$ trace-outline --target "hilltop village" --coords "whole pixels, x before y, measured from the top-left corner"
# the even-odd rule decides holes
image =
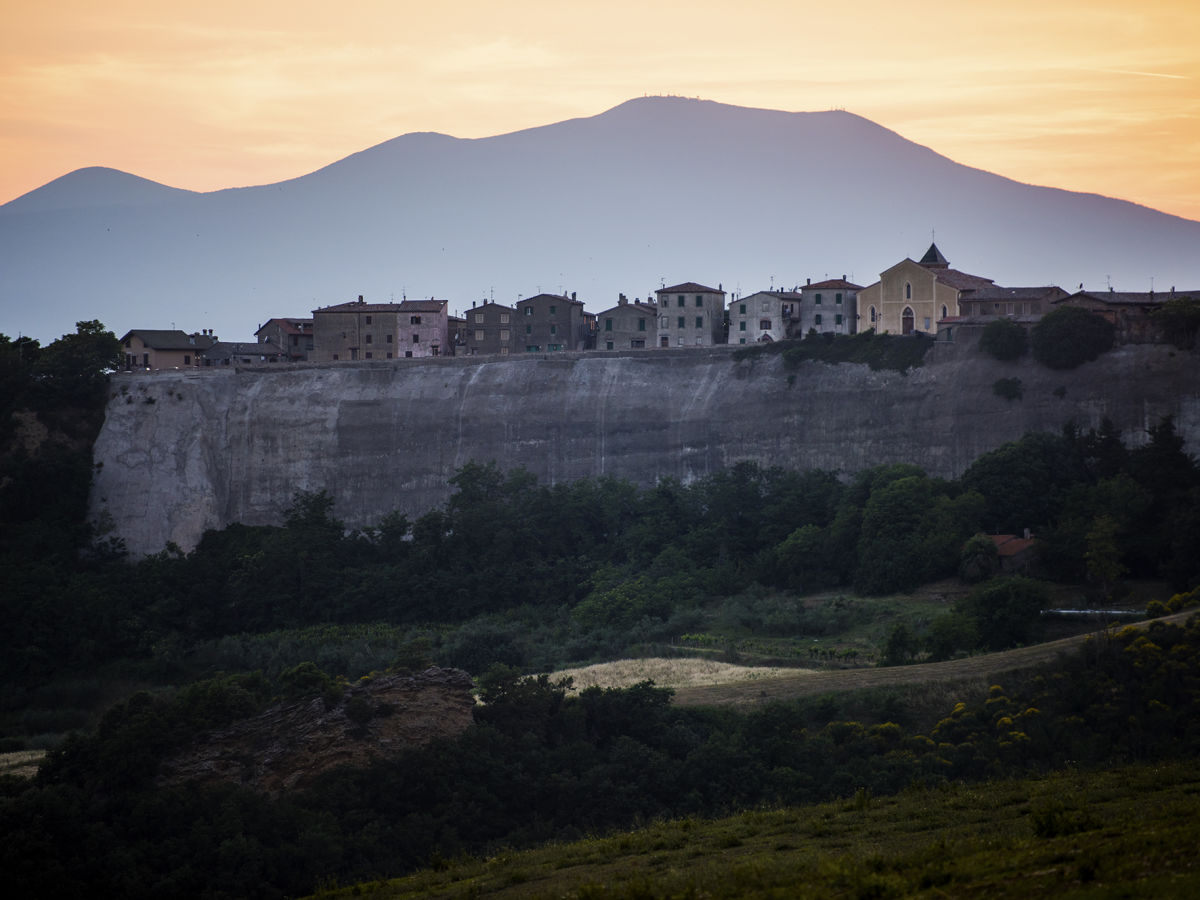
[[[727,299],[726,291],[690,281],[662,287],[644,301],[620,295],[616,305],[593,314],[576,295],[539,293],[510,306],[490,301],[474,302],[464,317],[449,314],[449,301],[436,299],[378,303],[363,298],[311,310],[311,318],[271,317],[248,342],[222,342],[210,331],[131,329],[122,338],[125,371],[297,362],[333,363],[455,356],[494,356],[571,351],[646,351],[760,343],[822,335],[850,335],[871,329],[878,333],[927,335],[953,341],[955,330],[1003,317],[1028,325],[1058,306],[1077,306],[1102,315],[1115,326],[1118,342],[1158,341],[1165,337],[1150,314],[1178,295],[1173,287],[1167,292],[1066,291],[1057,286],[1000,287],[992,279],[956,270],[933,243],[918,261],[906,258],[882,272],[877,282],[863,287],[842,278],[807,282],[790,290],[766,290]]]

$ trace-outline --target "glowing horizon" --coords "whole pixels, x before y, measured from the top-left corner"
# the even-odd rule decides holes
[[[175,187],[204,191],[292,179],[405,132],[438,131],[460,137],[484,137],[596,114],[637,96],[671,94],[788,111],[847,109],[954,160],[1019,181],[1115,197],[1200,221],[1200,9],[1193,3],[1118,0],[1066,0],[1057,4],[1016,0],[1002,7],[968,11],[940,0],[918,0],[904,8],[872,0],[847,11],[785,0],[753,0],[734,9],[715,2],[520,2],[504,5],[465,0],[448,10],[416,8],[381,0],[354,0],[336,9],[265,0],[247,8],[230,0],[188,1],[165,7],[142,0],[114,0],[101,10],[81,0],[60,0],[52,8],[14,8],[0,40],[0,204],[81,167],[108,166]]]

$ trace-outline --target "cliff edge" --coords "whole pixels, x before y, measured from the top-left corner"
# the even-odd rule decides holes
[[[96,473],[91,499],[92,516],[107,521],[135,556],[158,552],[170,541],[188,551],[206,530],[233,523],[278,524],[297,491],[327,491],[335,500],[334,513],[351,527],[370,526],[395,509],[415,517],[446,501],[449,477],[466,462],[496,462],[503,470],[523,466],[546,483],[609,475],[646,485],[668,476],[688,482],[743,460],[792,469],[817,468],[851,473],[879,464],[912,462],[936,476],[955,477],[980,455],[1031,431],[1057,431],[1071,421],[1085,429],[1111,418],[1131,447],[1144,443],[1146,428],[1171,414],[1191,453],[1200,447],[1200,356],[1164,346],[1125,346],[1070,372],[1051,371],[1031,361],[997,362],[964,345],[937,345],[923,366],[905,373],[809,361],[788,369],[778,353],[737,359],[733,347],[662,352],[565,354],[252,368],[118,376],[113,380],[104,424],[94,449]],[[991,389],[997,378],[1021,378],[1023,397],[1006,401]]]

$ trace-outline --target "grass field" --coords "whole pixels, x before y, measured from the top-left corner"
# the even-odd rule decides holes
[[[875,798],[863,792],[840,801],[793,809],[748,812],[717,821],[679,820],[604,837],[478,860],[438,861],[433,868],[402,879],[325,891],[319,897],[438,898],[481,897],[586,900],[593,898],[721,898],[1090,897],[1200,897],[1200,772],[1193,761],[1098,772],[1063,772],[1045,777],[907,791],[895,797]]]
[[[595,686],[606,688],[623,688],[651,679],[657,686],[675,688],[753,683],[768,679],[784,677],[802,677],[815,674],[815,670],[772,667],[740,666],[709,659],[693,658],[649,658],[645,659],[629,659],[558,671],[552,675],[552,680],[569,676],[573,681],[572,692]]]

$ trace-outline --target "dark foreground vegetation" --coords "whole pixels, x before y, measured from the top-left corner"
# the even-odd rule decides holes
[[[1200,891],[1200,863],[1192,850],[1200,839],[1200,783],[1192,764],[1173,763],[1124,767],[1102,772],[1063,771],[1052,775],[932,788],[916,786],[883,798],[863,792],[842,800],[777,810],[755,810],[716,820],[682,818],[634,830],[526,851],[450,861],[405,878],[321,891],[320,898],[372,897],[381,900],[476,897],[563,900],[669,898],[850,898],[967,897],[1015,898],[1080,896],[1194,898]]]
[[[610,478],[544,487],[527,474],[471,464],[458,472],[448,504],[411,521],[398,513],[363,531],[347,532],[325,494],[299,495],[281,525],[210,531],[190,554],[174,548],[136,562],[85,520],[91,444],[106,392],[103,377],[85,377],[111,347],[99,323],[83,323],[60,352],[0,341],[0,371],[8,386],[0,476],[0,747],[54,746],[37,779],[0,778],[0,871],[19,896],[283,897],[312,891],[322,884],[391,876],[458,856],[591,834],[656,819],[718,815],[742,809],[884,795],[1050,769],[1197,756],[1200,622],[1107,633],[1051,670],[1021,674],[983,696],[964,696],[931,725],[886,692],[857,702],[849,722],[836,696],[769,705],[750,712],[676,707],[653,685],[568,696],[546,677],[520,681],[521,673],[626,654],[632,646],[694,631],[711,609],[761,634],[807,637],[846,627],[860,609],[844,598],[817,609],[802,601],[815,590],[886,594],[955,575],[977,585],[950,609],[916,628],[898,626],[878,649],[889,664],[1031,641],[1054,582],[1082,583],[1093,601],[1119,598],[1133,578],[1164,582],[1186,604],[1200,575],[1200,472],[1168,419],[1152,427],[1144,445],[1127,449],[1112,427],[1032,435],[984,456],[954,482],[930,478],[915,466],[881,466],[850,478],[739,466],[689,486],[669,481],[645,490]],[[374,668],[416,668],[433,661],[477,674],[482,697],[475,726],[456,739],[361,769],[330,773],[309,790],[270,798],[242,788],[158,784],[160,762],[198,736],[283,699],[321,690]],[[1006,575],[985,532],[1022,532],[1036,532],[1043,551],[1030,576]],[[122,684],[144,689],[114,706],[95,727],[61,741],[64,708],[99,704]]]
[[[378,879],[460,856],[586,836],[657,819],[718,816],[742,809],[802,805],[841,797],[868,808],[873,799],[917,787],[938,792],[959,783],[1069,767],[1087,769],[1137,761],[1195,758],[1200,748],[1200,721],[1192,714],[1200,696],[1200,618],[1185,624],[1129,628],[1094,640],[1052,670],[1027,674],[1012,686],[994,685],[985,696],[964,698],[927,732],[905,726],[905,710],[883,702],[869,721],[840,721],[835,699],[770,705],[746,713],[671,706],[668,693],[646,684],[629,690],[589,689],[571,698],[545,676],[521,681],[514,671],[494,669],[482,681],[476,724],[456,740],[406,752],[367,768],[329,773],[308,790],[271,798],[238,787],[156,786],[158,761],[200,732],[246,714],[287,686],[244,675],[200,683],[170,698],[140,694],[113,709],[93,734],[72,738],[48,757],[35,781],[0,781],[0,870],[20,896],[97,896],[280,897],[312,891],[322,883]],[[1045,813],[1049,832],[1092,827],[1083,802]],[[1176,838],[1164,834],[1155,851],[1169,852]]]

